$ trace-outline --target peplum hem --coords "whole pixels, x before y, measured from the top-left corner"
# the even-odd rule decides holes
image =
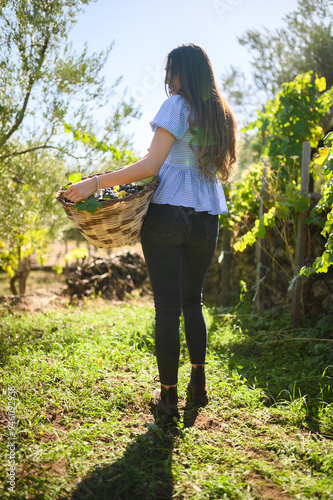
[[[199,170],[192,167],[179,167],[164,163],[159,172],[159,176],[160,182],[151,201],[157,204],[168,204],[170,205],[192,207],[197,211],[206,211],[213,215],[223,214],[228,212],[226,201],[222,185],[217,177],[211,180],[198,178]]]

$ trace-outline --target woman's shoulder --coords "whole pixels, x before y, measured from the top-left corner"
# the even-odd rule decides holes
[[[164,128],[173,134],[178,140],[185,134],[189,127],[188,116],[189,118],[189,112],[185,104],[185,99],[179,95],[173,95],[166,99],[161,106],[154,119],[150,123],[150,124],[154,133],[158,125],[163,128]]]
[[[169,101],[175,104],[176,105],[180,105],[180,106],[184,104],[185,102],[185,98],[182,96],[178,94],[174,94],[167,98],[166,101]]]
[[[164,101],[161,107],[162,108],[166,110],[169,109],[178,110],[183,113],[187,113],[190,111],[189,110],[188,106],[184,97],[178,94],[169,97]]]

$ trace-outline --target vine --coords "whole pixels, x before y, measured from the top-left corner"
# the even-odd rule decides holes
[[[326,239],[325,249],[322,255],[316,258],[312,266],[307,267],[305,266],[300,270],[300,275],[309,276],[314,273],[326,273],[331,265],[333,265],[333,132],[329,132],[324,139],[324,147],[319,149],[319,152],[314,162],[322,167],[322,173],[325,179],[325,182],[322,187],[322,197],[316,207],[316,212],[319,213],[324,211],[327,212],[325,224],[321,233]]]
[[[251,178],[251,173],[244,175],[239,183],[236,183],[230,194],[228,204],[231,220],[234,221],[238,216],[233,212],[241,207],[240,215],[249,218],[250,214],[255,217],[251,227],[234,245],[235,251],[243,251],[248,246],[252,246],[258,238],[264,238],[268,227],[276,227],[277,220],[292,222],[295,229],[297,213],[308,211],[310,201],[307,197],[300,194],[300,161],[303,141],[309,141],[312,148],[317,148],[319,140],[322,138],[323,132],[320,122],[325,116],[332,105],[333,99],[333,88],[326,91],[326,81],[310,72],[298,76],[291,82],[284,84],[276,99],[269,100],[264,112],[258,112],[256,120],[242,131],[247,132],[257,129],[257,133],[252,140],[252,148],[262,157],[267,157],[269,164],[267,175],[267,195],[264,200],[265,212],[261,218],[256,217],[259,211],[260,189],[260,181],[256,183],[257,197],[257,204],[253,199],[247,204],[248,192],[248,186],[244,179]],[[323,207],[330,201],[328,192],[331,187],[331,177],[327,178],[327,182],[324,188],[324,196],[321,202]],[[324,148],[320,157],[323,163],[329,156],[328,148]],[[319,178],[313,162],[310,169],[313,177]],[[332,227],[327,225],[322,233],[328,235]],[[257,175],[261,176],[262,166],[256,170]],[[314,221],[314,211],[307,222]],[[325,253],[325,263],[330,257]],[[316,161],[316,165],[320,165],[320,161]],[[326,166],[327,174],[330,167]],[[285,243],[290,246],[290,240]],[[328,249],[332,242],[328,243]]]
[[[129,165],[130,164],[139,160],[131,151],[127,150],[121,151],[113,145],[108,145],[102,141],[98,141],[94,135],[87,132],[83,132],[79,129],[74,129],[72,125],[64,123],[64,131],[67,133],[72,133],[74,141],[80,141],[83,145],[88,145],[92,148],[101,152],[104,153],[110,152],[114,160],[119,161],[125,159]]]

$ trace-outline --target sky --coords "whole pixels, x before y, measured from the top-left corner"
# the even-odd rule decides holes
[[[142,115],[125,128],[124,132],[132,136],[133,150],[139,155],[144,155],[152,140],[152,132],[149,123],[154,117],[163,101],[167,98],[164,87],[164,71],[166,56],[174,47],[184,43],[193,42],[203,47],[211,61],[217,82],[223,95],[223,90],[220,84],[222,74],[232,65],[240,68],[250,76],[250,55],[246,47],[240,45],[237,38],[251,28],[263,32],[266,27],[271,31],[281,26],[283,17],[297,7],[297,0],[172,0],[165,1],[153,0],[98,0],[85,7],[69,35],[69,39],[78,52],[82,51],[84,44],[88,45],[89,53],[98,52],[104,49],[113,41],[114,45],[103,71],[107,85],[111,85],[122,75],[122,81],[107,107],[96,116],[101,123],[108,117],[125,92],[128,97],[133,97],[140,108]]]

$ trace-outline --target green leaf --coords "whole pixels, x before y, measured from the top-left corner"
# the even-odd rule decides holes
[[[121,152],[118,148],[113,145],[108,145],[101,141],[97,141],[95,136],[87,132],[83,132],[79,129],[73,130],[72,125],[68,124],[64,124],[64,128],[66,133],[72,132],[74,141],[79,141],[86,145],[90,145],[91,148],[98,150],[105,153],[109,150],[112,154],[114,159],[118,161],[122,159],[127,155],[128,156],[129,164],[139,160],[139,158],[136,158],[131,151],[127,150]]]
[[[255,236],[258,238],[264,238],[266,234],[266,229],[264,223],[264,222],[261,218],[260,220],[256,220],[255,223],[256,230],[255,231]]]
[[[85,145],[91,142],[91,140],[90,135],[86,132],[84,132],[83,136],[82,134],[81,142]]]
[[[71,174],[68,179],[70,183],[71,182],[73,184],[77,182],[81,181],[82,177],[82,174],[80,173],[73,173],[75,174]]]
[[[253,246],[253,245],[256,241],[256,237],[253,233],[252,231],[249,231],[240,238],[234,245],[234,250],[237,251],[243,252],[247,246]]]
[[[327,146],[319,149],[317,154],[314,159],[314,163],[315,163],[321,166],[326,162],[329,153],[329,149]]]
[[[99,142],[97,142],[96,146],[95,144],[96,149],[97,149],[103,152],[107,152],[109,148],[108,147],[106,144],[101,141]]]
[[[324,91],[326,88],[326,81],[325,77],[320,77],[322,78],[316,78],[315,83],[318,90],[320,92]]]
[[[89,252],[87,248],[85,247],[77,247],[72,250],[65,255],[65,261],[68,262],[69,262],[75,259],[82,259],[89,256]]]
[[[77,131],[76,129],[73,133],[73,139],[76,141],[81,140],[82,136],[82,132],[81,131],[77,129]]]
[[[300,271],[300,276],[304,276],[309,277],[310,275],[315,273],[315,269],[313,267],[309,267],[303,266]]]
[[[325,137],[323,142],[325,143],[323,144],[326,144],[332,140],[333,140],[333,132],[329,132]]]
[[[274,227],[275,223],[275,219],[276,209],[275,207],[272,207],[267,213],[263,215],[263,225],[267,227]]]
[[[98,199],[94,196],[92,196],[83,201],[76,204],[75,204],[73,208],[75,208],[78,210],[85,210],[91,212],[89,213],[94,213],[98,210],[97,209],[102,207],[102,203],[98,201]]]
[[[68,124],[65,123],[64,125],[64,129],[65,133],[70,133],[72,130],[72,125]]]
[[[95,136],[94,135],[90,135],[90,143],[92,147],[95,147],[97,143],[97,140]]]

